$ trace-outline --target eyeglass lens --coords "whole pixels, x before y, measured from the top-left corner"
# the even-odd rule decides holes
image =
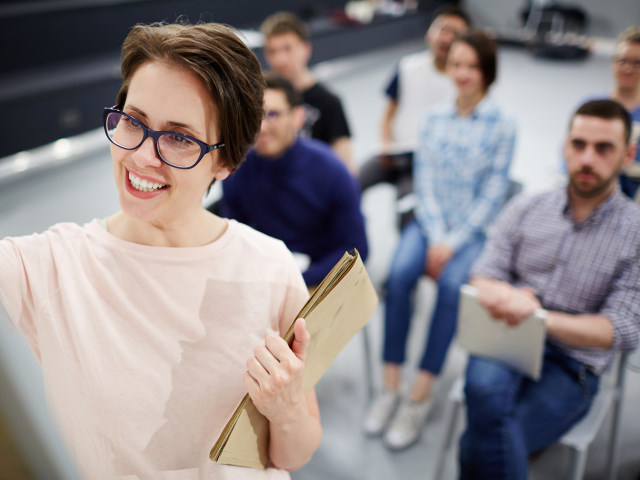
[[[199,145],[185,136],[174,132],[168,132],[159,136],[157,143],[158,150],[163,160],[170,164],[182,167],[189,167],[198,161],[201,153],[201,149]],[[117,145],[126,149],[134,149],[140,146],[145,138],[145,128],[141,123],[119,112],[112,112],[108,114],[106,121],[106,130],[110,140]]]

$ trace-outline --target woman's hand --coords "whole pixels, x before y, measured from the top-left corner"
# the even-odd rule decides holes
[[[443,269],[454,253],[454,249],[446,244],[437,244],[428,248],[425,269],[428,276],[437,281],[441,274]]]
[[[266,338],[264,345],[257,346],[254,350],[254,355],[247,360],[247,371],[242,375],[249,394],[257,409],[271,422],[277,424],[295,423],[301,416],[308,415],[306,398],[302,390],[306,354],[310,339],[310,335],[306,329],[304,319],[297,319],[294,329],[294,340],[291,347],[279,336],[271,335]]]

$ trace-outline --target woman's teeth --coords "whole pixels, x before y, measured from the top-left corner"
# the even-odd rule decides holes
[[[129,172],[129,179],[133,187],[137,190],[144,192],[152,192],[164,188],[167,184],[161,184],[141,179],[133,174],[134,173]]]

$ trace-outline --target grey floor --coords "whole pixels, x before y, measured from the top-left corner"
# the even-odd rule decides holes
[[[360,432],[360,425],[368,400],[365,379],[365,357],[360,334],[343,351],[317,387],[324,429],[323,443],[308,465],[292,475],[295,480],[338,479],[430,479],[443,431],[442,418],[448,388],[464,367],[465,355],[454,344],[435,392],[436,403],[419,443],[402,453],[390,453],[378,440],[365,438]],[[511,175],[524,184],[526,193],[541,191],[563,182],[560,166],[560,148],[570,112],[585,96],[608,90],[611,84],[607,49],[583,62],[561,62],[537,59],[520,49],[503,48],[500,56],[499,80],[492,90],[493,97],[517,118],[519,126],[518,145]],[[67,221],[83,222],[109,214],[118,208],[106,143],[97,152],[65,165],[0,185],[0,237],[41,231],[54,222]],[[382,89],[399,56],[421,48],[421,42],[417,41],[370,54],[318,66],[314,71],[343,99],[352,126],[356,159],[361,163],[378,148],[379,121],[384,105]],[[381,185],[367,192],[362,199],[370,243],[369,272],[378,286],[383,282],[396,239],[393,188]],[[43,396],[36,362],[27,358],[28,347],[16,335],[0,330],[0,362],[20,358],[20,367],[11,367],[16,395],[36,410]],[[629,372],[623,422],[620,479],[635,479],[640,471],[640,418],[634,414],[636,402],[640,397],[640,379],[636,370]],[[425,338],[434,286],[425,281],[418,286],[406,378],[410,381]],[[534,478],[566,478],[567,452],[553,448],[536,462]],[[590,450],[586,479],[603,479],[605,434],[603,430]],[[380,376],[379,356],[382,326],[381,306],[368,326],[373,352],[370,359],[377,382]],[[455,451],[446,459],[445,478],[456,478]],[[40,413],[37,421],[43,425],[48,420]]]

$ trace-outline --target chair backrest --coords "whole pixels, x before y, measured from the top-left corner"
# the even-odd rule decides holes
[[[509,178],[509,185],[505,199],[504,204],[505,204],[514,197],[519,194],[523,191],[523,184],[516,180]]]
[[[605,383],[605,384],[614,388],[620,388],[624,386],[628,361],[633,352],[631,351],[620,351],[622,352],[617,352],[613,363],[610,368],[606,372],[602,374],[601,381]]]

